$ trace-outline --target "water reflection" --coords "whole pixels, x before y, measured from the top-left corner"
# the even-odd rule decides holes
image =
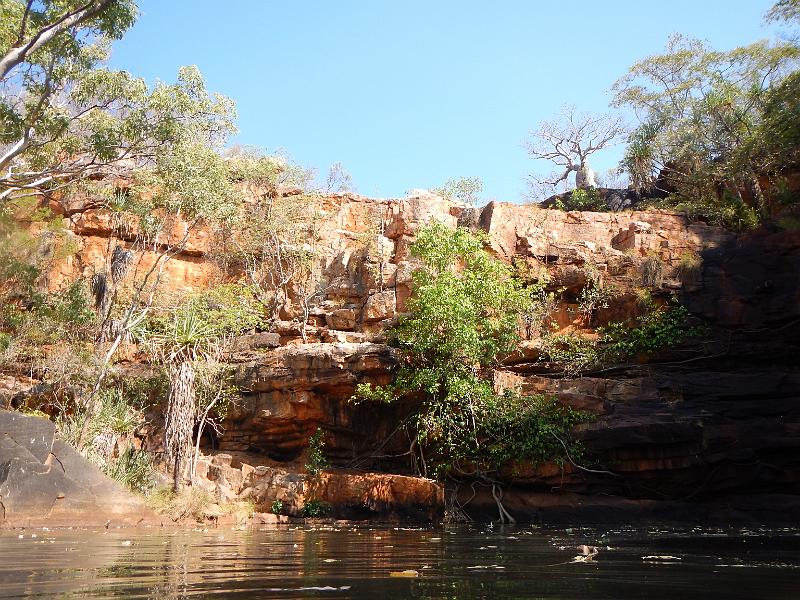
[[[101,597],[169,599],[212,596],[227,598],[537,598],[707,598],[709,594],[729,598],[796,598],[800,589],[800,535],[797,530],[619,529],[576,528],[572,529],[459,527],[430,529],[394,527],[295,527],[277,530],[80,530],[0,532],[0,597]],[[598,547],[598,554],[586,558],[577,548],[582,544]]]

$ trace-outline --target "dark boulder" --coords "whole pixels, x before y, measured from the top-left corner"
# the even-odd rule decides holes
[[[158,522],[158,517],[148,509],[142,500],[124,489],[65,443],[55,438],[55,426],[45,418],[24,415],[16,412],[0,410],[0,526],[72,525],[93,526],[105,524],[109,521],[116,525]]]

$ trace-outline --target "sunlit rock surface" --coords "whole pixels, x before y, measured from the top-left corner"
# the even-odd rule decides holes
[[[582,331],[639,314],[643,263],[656,260],[659,272],[647,286],[660,302],[673,294],[711,329],[707,340],[676,348],[652,358],[633,357],[629,364],[576,378],[565,377],[541,360],[536,335],[525,341],[497,375],[498,385],[514,385],[529,391],[555,394],[563,403],[597,414],[597,419],[574,432],[583,444],[587,471],[572,465],[516,465],[504,475],[506,506],[521,518],[544,519],[596,514],[618,518],[641,513],[685,517],[695,506],[699,512],[725,514],[742,514],[773,502],[782,508],[771,516],[789,518],[800,501],[800,345],[800,232],[762,230],[736,235],[668,211],[591,213],[548,210],[536,206],[493,202],[482,208],[468,208],[422,192],[401,200],[376,200],[348,194],[319,198],[320,222],[314,243],[321,276],[305,322],[299,296],[291,297],[271,329],[238,339],[232,357],[242,398],[225,419],[222,434],[203,437],[206,451],[249,452],[255,465],[266,459],[287,465],[287,471],[300,472],[309,436],[321,426],[334,468],[409,473],[408,441],[392,432],[414,406],[370,406],[349,402],[357,383],[388,383],[397,362],[384,334],[406,307],[415,263],[408,250],[419,228],[434,219],[453,227],[460,225],[488,232],[491,252],[533,279],[547,276],[549,290],[563,292],[552,316],[563,331]],[[80,249],[55,265],[49,285],[88,275],[102,262],[113,227],[107,214],[92,208],[71,213],[71,228]],[[164,269],[165,289],[197,289],[223,280],[211,255],[213,233],[203,230]],[[578,295],[591,275],[616,288],[615,299],[589,323],[578,313]],[[157,410],[142,442],[150,450],[159,451],[160,424]],[[481,489],[471,504],[477,514],[494,515],[494,501]],[[19,378],[0,384],[7,401],[27,384]],[[688,256],[699,265],[689,273],[684,266]],[[180,223],[171,235],[181,236]]]

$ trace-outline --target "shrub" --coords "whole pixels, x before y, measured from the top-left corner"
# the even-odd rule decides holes
[[[322,517],[331,513],[331,505],[325,502],[317,500],[309,500],[303,504],[301,511],[304,517]]]
[[[442,186],[438,188],[433,188],[431,191],[450,201],[456,200],[473,207],[477,205],[479,199],[479,195],[483,189],[483,183],[480,177],[461,177],[457,179],[450,179]]]
[[[315,432],[309,439],[308,454],[308,460],[305,466],[308,473],[315,477],[321,474],[327,467],[327,461],[324,452],[325,445],[324,438],[324,432],[320,427]]]
[[[622,323],[613,323],[600,330],[601,336],[600,341],[603,346],[603,354],[606,362],[623,359],[641,353],[653,354],[664,349],[672,348],[676,346],[689,336],[696,335],[701,335],[706,332],[700,327],[688,327],[687,322],[689,314],[688,310],[679,304],[667,308],[659,307],[638,318],[638,326],[632,328]]]
[[[278,515],[282,513],[284,506],[283,500],[275,499],[271,504],[270,509],[271,513]]]
[[[558,441],[581,416],[540,396],[525,397],[510,390],[498,394],[493,387],[491,373],[501,357],[513,351],[519,339],[518,329],[541,285],[525,287],[512,273],[509,267],[484,252],[485,234],[471,232],[463,227],[453,230],[436,223],[421,229],[411,249],[413,255],[421,260],[423,266],[413,274],[413,294],[408,303],[409,313],[392,333],[392,340],[402,353],[401,365],[393,385],[376,387],[366,384],[358,387],[354,399],[391,402],[401,397],[419,401],[419,409],[408,423],[408,432],[413,440],[412,453],[421,472],[435,474],[458,473],[466,476],[484,477],[510,460],[543,460],[560,455],[561,449]]]
[[[692,327],[687,324],[689,313],[684,306],[656,307],[649,298],[646,307],[650,309],[643,315],[636,319],[635,324],[620,322],[613,322],[597,330],[600,336],[596,339],[574,334],[552,334],[543,338],[543,359],[560,364],[566,375],[576,376],[588,370],[612,366],[639,354],[653,354],[666,349],[675,347],[688,337],[698,335],[703,335],[707,332],[704,327]]]
[[[147,452],[129,447],[117,459],[103,462],[102,470],[108,475],[132,491],[145,494],[151,491],[155,485],[155,478],[156,470],[151,457]]]
[[[690,221],[700,221],[735,231],[745,231],[758,226],[760,219],[757,210],[728,194],[724,194],[721,200],[715,197],[701,196],[689,199],[681,196],[670,196],[664,199],[649,200],[641,204],[640,209],[665,209],[684,213]]]
[[[591,325],[594,316],[596,311],[601,308],[608,308],[611,301],[617,293],[617,289],[613,286],[605,286],[597,279],[590,278],[582,289],[578,298],[578,310],[586,319],[587,324]]]
[[[600,212],[608,210],[608,206],[595,188],[579,188],[572,191],[566,204],[567,210],[590,211],[595,211]]]

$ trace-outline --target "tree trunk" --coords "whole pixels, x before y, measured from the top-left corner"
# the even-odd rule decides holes
[[[165,449],[167,461],[173,463],[174,470],[173,474],[175,491],[178,490],[180,480],[182,476],[181,467],[185,459],[191,452],[193,427],[195,420],[195,371],[191,361],[181,361],[170,365],[169,369],[170,379],[170,393],[165,421]]]

